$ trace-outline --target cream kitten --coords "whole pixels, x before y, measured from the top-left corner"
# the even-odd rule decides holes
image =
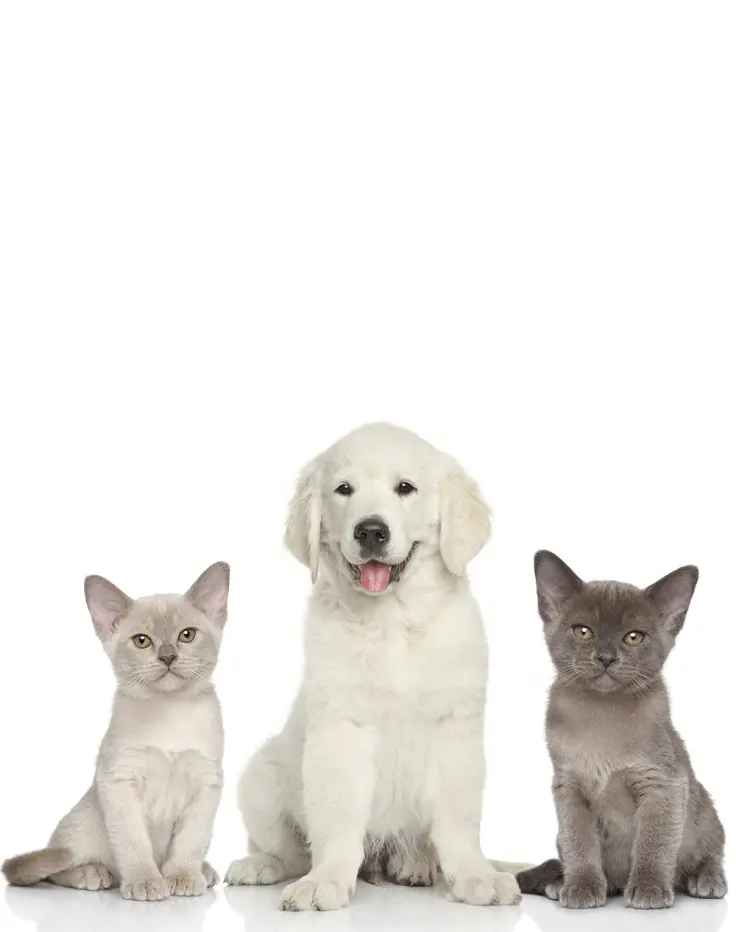
[[[160,900],[170,895],[197,896],[219,879],[205,860],[222,786],[223,729],[218,699],[210,679],[215,666],[227,610],[229,571],[227,563],[215,563],[199,577],[185,595],[161,595],[133,600],[103,577],[91,576],[85,580],[86,601],[98,636],[112,662],[118,683],[110,724],[100,746],[92,787],[58,825],[46,848],[5,861],[2,869],[11,885],[30,885],[46,879],[60,885],[93,891],[119,885],[125,899]]]

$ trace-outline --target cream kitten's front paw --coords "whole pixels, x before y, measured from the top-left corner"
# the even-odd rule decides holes
[[[115,881],[107,867],[101,864],[90,863],[52,875],[49,879],[55,884],[80,889],[94,891],[107,889],[114,885]]]
[[[168,870],[164,866],[164,879],[168,887],[168,893],[172,896],[201,896],[207,888],[208,882],[202,871],[191,867],[176,868]]]
[[[208,888],[210,888],[217,885],[220,881],[219,875],[207,861],[203,861],[202,871]]]
[[[122,898],[140,901],[156,901],[166,899],[168,895],[168,886],[166,881],[160,873],[149,872],[145,873],[133,874],[122,878],[120,887]]]

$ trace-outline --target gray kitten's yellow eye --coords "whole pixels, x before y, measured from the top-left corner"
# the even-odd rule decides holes
[[[591,639],[594,635],[592,629],[586,626],[582,625],[575,625],[572,629],[575,636],[579,639],[583,641],[587,641]]]
[[[151,639],[148,635],[142,634],[138,634],[134,636],[133,635],[132,640],[137,648],[144,649],[152,645]]]
[[[180,642],[189,643],[193,641],[195,637],[196,633],[196,628],[188,628],[182,630],[179,634],[178,639]]]
[[[645,636],[644,632],[636,631],[631,631],[626,634],[623,639],[624,643],[630,646],[638,646],[644,640]]]

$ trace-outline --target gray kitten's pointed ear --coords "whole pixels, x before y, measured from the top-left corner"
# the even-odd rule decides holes
[[[223,627],[227,618],[227,603],[229,590],[230,568],[228,564],[220,561],[211,565],[202,573],[186,593],[186,597],[192,604],[215,624]]]
[[[93,575],[86,577],[84,583],[85,599],[98,637],[104,642],[112,635],[119,621],[129,610],[133,604],[133,600],[108,580],[100,576]]]
[[[651,585],[645,591],[645,595],[653,602],[664,622],[665,628],[674,636],[678,634],[682,627],[699,577],[699,571],[696,566],[688,565],[675,570]]]
[[[534,565],[537,587],[539,613],[544,623],[560,618],[562,605],[583,588],[584,583],[563,560],[550,551],[542,550],[536,553],[534,559]]]

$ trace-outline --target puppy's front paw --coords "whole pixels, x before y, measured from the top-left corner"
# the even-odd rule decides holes
[[[661,909],[673,906],[675,897],[673,887],[668,884],[632,879],[627,886],[624,895],[625,905],[638,909]]]
[[[139,901],[156,901],[166,899],[168,895],[168,885],[162,874],[150,872],[122,877],[120,887],[122,898]]]
[[[310,910],[325,911],[336,910],[349,905],[352,890],[349,884],[340,879],[316,879],[307,874],[304,878],[289,885],[283,891],[279,909],[287,911],[306,911]]]
[[[561,906],[566,908],[579,909],[600,907],[605,905],[607,897],[607,886],[605,878],[601,875],[588,875],[572,876],[561,883],[558,888],[556,897],[549,897],[558,899]]]
[[[195,868],[179,868],[171,870],[164,870],[164,878],[167,884],[169,896],[201,896],[207,888],[208,884],[203,872]]]
[[[233,862],[228,869],[225,878],[225,882],[230,885],[270,885],[287,878],[283,863],[272,855],[257,853]]]
[[[521,893],[515,877],[510,873],[494,871],[490,868],[481,874],[449,878],[448,883],[453,897],[458,901],[472,905],[486,906],[493,905],[517,905],[521,900]]]

